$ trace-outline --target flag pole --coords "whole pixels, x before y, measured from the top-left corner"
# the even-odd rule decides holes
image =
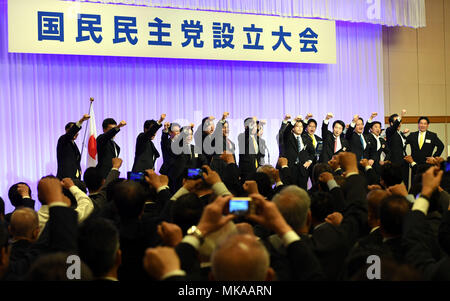
[[[83,152],[84,152],[85,144],[85,140],[87,132],[88,126],[86,126],[84,135],[82,145],[82,149],[80,158],[82,158]],[[94,99],[92,96],[90,99],[90,104],[88,114],[90,114],[90,113]],[[90,120],[89,122],[91,122]]]

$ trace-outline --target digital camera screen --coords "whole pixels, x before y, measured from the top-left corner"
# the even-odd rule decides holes
[[[128,180],[137,181],[135,182],[140,182],[144,180],[144,174],[141,172],[136,173],[132,172],[128,172]]]
[[[188,171],[187,175],[188,179],[193,179],[200,178],[202,173],[202,170],[200,169],[188,169]]]
[[[239,213],[248,212],[249,208],[249,200],[245,199],[231,199],[229,203],[229,213]]]

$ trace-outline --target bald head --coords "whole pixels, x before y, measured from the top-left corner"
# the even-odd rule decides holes
[[[39,232],[39,222],[37,213],[33,210],[29,208],[19,208],[13,212],[9,228],[10,232],[14,239],[25,239],[33,241],[37,239],[37,236]]]
[[[231,236],[215,250],[212,256],[212,273],[214,277],[214,280],[223,281],[262,281],[270,279],[271,270],[269,267],[270,262],[268,253],[264,246],[259,242],[255,236],[245,234],[247,235],[235,235]]]
[[[292,185],[285,188],[278,194],[272,200],[277,206],[282,215],[285,219],[288,224],[296,231],[305,226],[307,220],[308,212],[310,209],[311,201],[308,194],[305,190],[294,185]]]

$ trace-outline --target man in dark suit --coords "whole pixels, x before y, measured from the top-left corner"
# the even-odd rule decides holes
[[[145,121],[144,126],[144,132],[139,134],[136,141],[136,145],[135,158],[132,170],[132,172],[143,172],[148,169],[154,169],[155,160],[160,157],[160,155],[155,146],[152,140],[155,138],[156,133],[161,126],[167,114],[162,114],[158,121],[153,120],[149,120]]]
[[[202,122],[197,129],[194,136],[195,144],[195,153],[202,154],[205,159],[206,157],[207,164],[209,165],[215,153],[215,129],[213,120],[216,119],[213,116],[202,118]]]
[[[246,118],[244,121],[245,132],[238,135],[239,153],[239,165],[241,180],[242,183],[250,174],[254,173],[259,166],[259,161],[262,156],[260,145],[260,139],[257,134],[257,121],[256,116],[252,118]]]
[[[103,134],[97,137],[97,144],[98,162],[97,167],[100,171],[103,178],[106,178],[108,174],[112,167],[112,158],[118,157],[120,153],[120,148],[113,140],[115,136],[120,130],[120,129],[126,125],[126,121],[121,121],[118,126],[115,120],[111,118],[108,118],[103,121],[102,125],[103,129]]]
[[[32,194],[30,186],[22,181],[11,186],[8,192],[8,196],[11,203],[14,206],[15,210],[24,207],[28,207],[34,210],[35,202],[31,197]],[[5,215],[5,219],[6,223],[9,223],[12,215],[14,211]]]
[[[290,121],[289,123],[290,116],[286,115],[279,132],[280,157],[284,157],[287,158],[292,177],[295,184],[302,188],[307,189],[308,171],[314,159],[315,152],[311,140],[307,135],[303,133],[303,123],[298,117],[293,125]]]
[[[75,143],[75,139],[78,137],[78,133],[81,129],[82,123],[90,118],[86,113],[77,123],[69,122],[65,127],[66,133],[58,138],[57,149],[57,163],[58,165],[57,176],[59,179],[68,178],[75,178],[80,179],[81,175],[81,170],[80,163],[81,157],[79,149]]]
[[[381,167],[385,161],[390,161],[391,154],[386,142],[381,136],[380,138],[381,130],[381,123],[373,120],[377,115],[377,113],[372,113],[364,128],[364,132],[366,139],[371,143],[372,147],[369,154],[369,164],[371,164],[374,169],[378,182],[381,171]]]
[[[401,166],[401,174],[406,187],[408,187],[409,179],[409,168],[408,164],[404,159],[406,155],[406,138],[405,134],[409,133],[409,130],[400,131],[401,125],[401,119],[406,115],[406,110],[403,109],[400,116],[398,114],[394,114],[389,117],[389,122],[390,126],[386,130],[386,139],[387,145],[390,150],[391,154],[391,162],[400,166]]]
[[[229,137],[229,129],[230,127],[228,121],[225,119],[229,116],[229,112],[225,112],[221,120],[217,124],[215,130],[214,136],[215,144],[215,153],[211,162],[211,168],[219,173],[221,177],[225,176],[225,172],[227,165],[225,161],[220,158],[223,153],[227,153],[232,155],[234,162],[236,162],[235,152],[236,148],[235,144]]]
[[[181,133],[174,142],[180,147],[181,153],[176,156],[173,164],[174,168],[172,168],[168,175],[168,176],[171,181],[169,185],[170,189],[174,194],[183,184],[183,180],[184,176],[187,172],[187,169],[201,168],[203,165],[207,165],[207,158],[201,153],[197,153],[194,145],[192,144],[193,140],[193,127],[187,126],[182,129]]]
[[[345,123],[341,120],[336,120],[333,124],[333,132],[330,132],[328,129],[329,120],[333,117],[333,113],[328,113],[322,125],[322,131],[323,147],[322,154],[319,161],[323,163],[327,163],[331,160],[333,156],[341,152],[346,152],[351,150],[349,142],[345,138],[343,131],[345,128]]]
[[[177,137],[180,133],[182,127],[177,123],[173,123],[165,122],[164,127],[161,138],[161,149],[163,157],[163,163],[160,169],[160,174],[168,175],[173,166],[175,159],[177,155],[173,152],[172,147],[173,142]]]
[[[357,160],[358,162],[363,159],[371,160],[371,164],[373,164],[373,160],[370,156],[373,147],[372,140],[367,138],[367,136],[363,133],[364,129],[364,121],[359,115],[355,115],[346,133],[346,138],[350,144],[351,151],[356,154]]]
[[[409,144],[411,148],[411,154],[414,161],[415,162],[420,165],[426,163],[427,157],[440,157],[444,149],[444,145],[435,132],[428,131],[429,123],[429,119],[426,117],[420,117],[418,121],[418,127],[419,131],[414,132],[409,135],[406,140],[406,144]],[[415,174],[413,171],[412,180]],[[436,151],[433,153],[436,147]]]

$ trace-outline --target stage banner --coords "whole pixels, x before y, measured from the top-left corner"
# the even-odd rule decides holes
[[[334,21],[327,20],[283,17],[165,8],[155,8],[139,6],[48,0],[8,0],[8,15],[9,53],[34,53],[113,56],[199,59],[306,63],[336,64],[336,30]]]

